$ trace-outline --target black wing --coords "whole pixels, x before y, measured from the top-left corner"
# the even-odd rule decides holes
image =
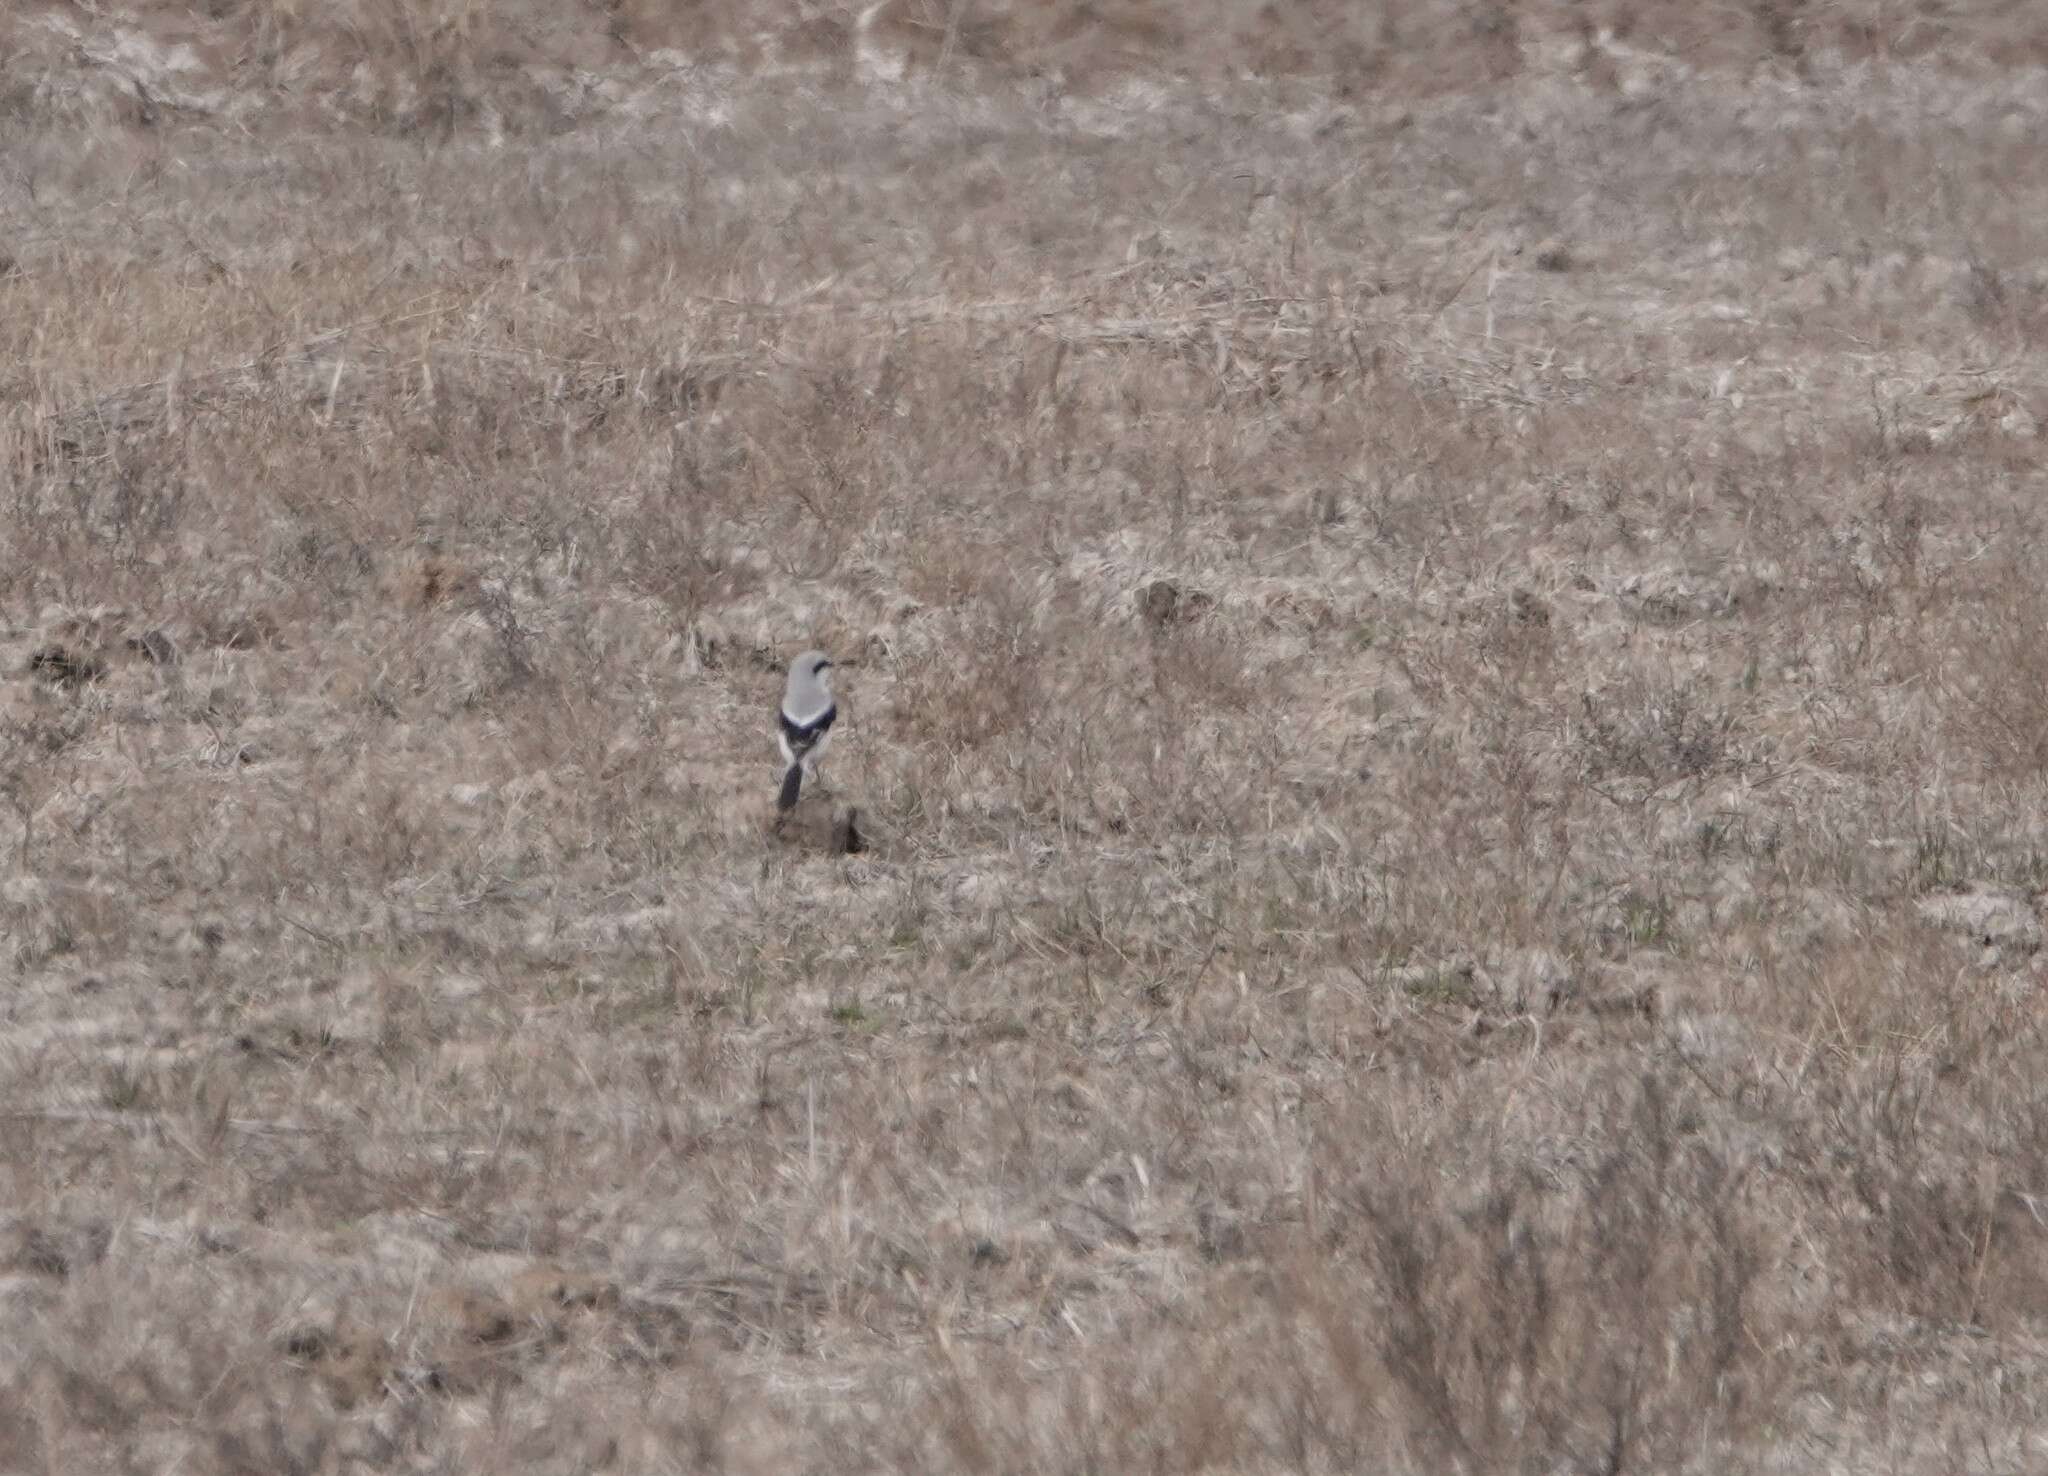
[[[836,703],[807,723],[794,722],[786,711],[778,714],[783,736],[793,753],[800,756],[808,752],[832,726],[836,716]]]

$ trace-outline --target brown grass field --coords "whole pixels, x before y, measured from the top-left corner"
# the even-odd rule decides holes
[[[0,14],[0,1472],[694,1472],[2029,1473],[2048,1468],[2048,474],[2048,8],[1999,0],[1680,3],[896,0],[880,9],[652,0],[224,0],[212,5],[23,3]],[[821,793],[771,834],[781,665],[814,643],[839,657],[843,715]],[[817,843],[853,807],[865,849]]]

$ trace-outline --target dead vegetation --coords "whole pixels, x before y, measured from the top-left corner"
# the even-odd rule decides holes
[[[766,23],[747,8],[375,5],[19,10],[4,21],[0,350],[0,1465],[10,1469],[2020,1471],[2041,1437],[2048,1107],[2041,1015],[2044,778],[2043,128],[2032,12],[1998,5],[1669,7],[900,6]],[[822,795],[776,832],[771,710],[786,658],[814,644],[838,657],[846,706]]]

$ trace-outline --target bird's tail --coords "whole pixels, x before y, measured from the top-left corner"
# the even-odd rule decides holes
[[[784,777],[778,798],[778,809],[784,812],[794,808],[798,800],[803,775],[802,764],[792,763]]]

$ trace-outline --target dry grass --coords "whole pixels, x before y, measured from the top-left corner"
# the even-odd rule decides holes
[[[1697,7],[958,6],[881,12],[359,4],[20,11],[3,22],[0,301],[0,1467],[10,1470],[2024,1471],[2047,1436],[2048,1111],[2039,902],[2048,883],[2048,514],[2038,430],[2048,332],[2042,25],[2030,6],[1752,5],[1695,34]],[[813,643],[840,656],[848,715],[826,775],[876,843],[845,859],[769,839],[779,663]]]

